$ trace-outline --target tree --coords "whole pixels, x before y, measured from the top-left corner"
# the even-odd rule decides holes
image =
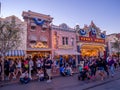
[[[10,50],[17,49],[15,48],[19,47],[21,40],[20,36],[21,37],[22,30],[21,29],[21,25],[16,23],[15,18],[15,16],[12,16],[11,20],[9,21],[5,19],[1,19],[0,22],[0,53],[2,61],[2,80],[4,80],[4,63],[6,51],[7,52]]]
[[[116,49],[117,51],[118,58],[119,60],[120,48],[120,41],[118,36],[117,34],[115,39],[114,37],[115,42],[114,42],[112,47]]]

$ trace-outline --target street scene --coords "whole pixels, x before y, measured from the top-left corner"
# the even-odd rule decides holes
[[[117,9],[120,8],[120,0],[103,0],[99,1],[93,0],[74,0],[66,1],[62,0],[60,1],[54,0],[50,1],[48,0],[42,1],[36,0],[27,2],[23,0],[19,1],[15,0],[1,0],[0,3],[0,90],[22,90],[20,89],[27,90],[74,90],[120,90],[119,86],[120,84],[120,26],[119,28],[120,22],[120,11]]]

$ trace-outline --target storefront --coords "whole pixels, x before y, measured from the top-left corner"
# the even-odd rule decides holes
[[[88,26],[84,26],[84,27],[83,29],[79,28],[79,26],[76,27],[77,35],[77,40],[78,40],[77,44],[79,48],[78,52],[79,50],[80,52],[82,57],[87,56],[91,57],[92,56],[105,56],[105,52],[106,48],[105,42],[106,34],[104,30],[104,32],[100,32],[102,31],[97,27],[96,26],[93,22],[90,23],[92,24]]]
[[[28,49],[27,52],[27,56],[38,57],[42,58],[43,57],[47,57],[51,55],[51,49],[40,49],[36,48],[38,49]]]
[[[58,25],[60,26],[52,25],[52,34],[51,32],[52,36],[52,57],[55,58],[59,59],[61,55],[64,59],[64,60],[68,61],[70,57],[71,58],[75,58],[77,64],[78,64],[77,55],[81,55],[79,54],[81,53],[77,52],[76,43],[76,35],[75,30],[71,28],[68,26],[66,26],[68,25],[64,23],[62,24]]]
[[[50,24],[52,21],[52,17],[51,17],[48,15],[46,15],[30,11],[26,12],[22,12],[24,13],[22,15],[25,21],[26,23],[27,21],[27,43],[26,47],[27,45],[27,51],[26,49],[27,56],[38,57],[46,57],[50,55],[51,55],[51,37]]]

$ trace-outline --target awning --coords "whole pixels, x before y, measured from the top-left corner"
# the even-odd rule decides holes
[[[40,40],[43,42],[47,42],[47,38],[42,36],[41,35]]]
[[[31,23],[31,26],[36,26],[36,24],[35,23]]]
[[[72,50],[59,50],[55,51],[55,54],[60,55],[80,55],[80,53],[76,51]]]
[[[7,52],[6,52],[5,56],[25,56],[25,51],[23,50],[11,50]]]
[[[29,38],[29,40],[32,40],[37,41],[37,37],[33,35],[30,35]]]

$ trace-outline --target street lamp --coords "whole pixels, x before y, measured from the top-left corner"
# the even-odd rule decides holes
[[[115,36],[118,38],[116,38],[118,45],[118,60],[119,60],[120,48],[120,34],[119,33]]]

